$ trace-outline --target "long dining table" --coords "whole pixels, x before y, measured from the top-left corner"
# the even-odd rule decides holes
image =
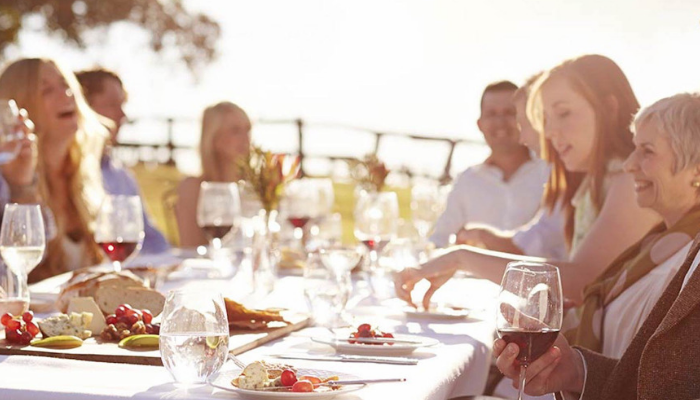
[[[456,320],[422,316],[411,316],[399,299],[378,300],[356,296],[348,311],[354,322],[378,325],[388,331],[437,339],[438,345],[418,349],[411,356],[420,360],[417,365],[392,365],[388,364],[306,360],[277,360],[271,355],[295,353],[333,354],[334,350],[329,346],[313,342],[311,338],[330,334],[329,329],[312,325],[241,354],[239,358],[248,363],[257,360],[268,360],[287,363],[299,368],[319,369],[355,375],[361,378],[406,378],[405,382],[374,384],[355,392],[339,396],[338,400],[357,399],[429,399],[434,400],[481,394],[484,390],[492,358],[491,349],[495,332],[494,304],[498,286],[489,281],[463,278],[450,281],[436,295],[436,300],[447,299],[454,303],[458,302],[471,310],[468,317]],[[238,399],[241,395],[206,385],[186,386],[176,385],[165,367],[72,360],[35,356],[12,355],[0,357],[0,400],[49,399]],[[224,295],[258,307],[274,306],[307,311],[301,276],[285,276],[278,279],[272,292],[265,295],[248,293],[236,279],[207,279],[197,278],[170,280],[160,285],[159,290],[180,289],[220,292]],[[237,368],[232,362],[226,362],[221,371]]]

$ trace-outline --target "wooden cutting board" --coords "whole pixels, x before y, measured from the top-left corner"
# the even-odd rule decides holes
[[[0,329],[0,355],[16,355],[41,356],[88,361],[163,366],[159,350],[143,351],[130,350],[119,348],[116,343],[106,342],[99,343],[95,338],[88,338],[81,347],[70,349],[53,349],[28,346],[11,345],[4,338],[4,329]],[[310,319],[307,314],[293,314],[285,317],[289,324],[283,326],[252,331],[238,330],[232,330],[229,341],[229,351],[235,355],[242,353],[301,329],[309,325]]]

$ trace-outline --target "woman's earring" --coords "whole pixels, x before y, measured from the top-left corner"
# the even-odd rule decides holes
[[[700,181],[693,181],[691,184],[692,187],[696,188],[700,188]]]

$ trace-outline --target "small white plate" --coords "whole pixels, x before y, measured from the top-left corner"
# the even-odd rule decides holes
[[[417,318],[424,318],[448,320],[456,320],[463,319],[469,316],[471,310],[462,308],[443,307],[439,307],[429,310],[415,309],[411,307],[407,307],[404,311],[408,317]]]
[[[312,399],[316,400],[329,399],[344,394],[356,391],[365,387],[367,385],[352,385],[344,386],[336,390],[331,390],[320,392],[289,392],[261,391],[241,389],[233,385],[231,381],[240,375],[242,369],[234,369],[236,370],[221,371],[210,376],[207,381],[209,385],[227,391],[236,393],[243,398],[258,399]],[[323,379],[332,376],[337,376],[342,380],[360,379],[357,376],[336,372],[324,370],[306,369],[299,369],[296,376],[307,375],[313,375]]]
[[[441,343],[436,339],[419,336],[400,334],[394,334],[395,339],[414,341],[418,343],[395,343],[391,345],[387,344],[363,344],[353,343],[343,340],[339,340],[333,337],[312,337],[311,340],[315,342],[328,345],[332,347],[339,353],[363,355],[388,356],[401,356],[411,354],[417,349],[423,347],[429,347]],[[345,339],[348,337],[340,337],[340,339]]]

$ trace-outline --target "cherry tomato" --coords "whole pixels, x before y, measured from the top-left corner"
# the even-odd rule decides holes
[[[23,318],[24,322],[31,322],[34,316],[32,311],[26,311],[22,316],[22,320]]]
[[[305,380],[310,382],[313,384],[319,384],[321,383],[321,379],[315,376],[307,375],[303,375],[298,378],[300,381],[304,381]]]
[[[283,371],[281,375],[280,380],[283,386],[288,386],[286,387],[292,386],[297,382],[297,378],[295,373],[291,370],[287,369]]]
[[[292,388],[292,392],[313,392],[314,386],[313,388],[313,384],[310,381],[306,380],[299,380],[293,384]]]
[[[357,330],[358,332],[367,331],[369,332],[371,329],[371,325],[366,323],[359,325]]]
[[[13,315],[10,313],[4,313],[0,319],[0,324],[1,322],[3,326],[7,326],[7,323],[11,320],[13,319]]]
[[[394,335],[391,333],[383,333],[382,337],[385,338],[394,338]]]

